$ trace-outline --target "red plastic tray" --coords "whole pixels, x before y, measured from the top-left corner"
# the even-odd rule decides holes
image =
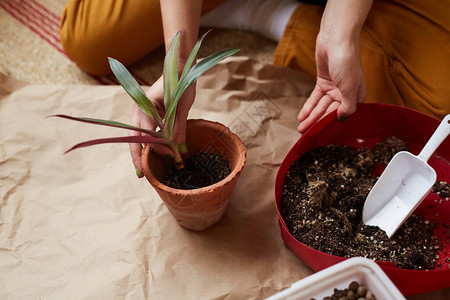
[[[283,184],[285,176],[293,162],[306,152],[318,147],[330,144],[343,145],[358,147],[366,146],[371,148],[383,139],[394,135],[404,140],[414,155],[418,154],[438,126],[441,121],[409,108],[386,104],[359,104],[356,113],[348,117],[345,122],[338,122],[335,113],[327,115],[310,128],[297,142],[290,151],[281,165],[276,178],[275,193],[279,224],[281,229],[281,236],[287,246],[303,261],[316,272],[347,259],[342,257],[327,254],[316,250],[301,243],[290,234],[286,225],[280,214],[280,204]],[[444,266],[433,270],[411,270],[397,268],[393,263],[377,262],[402,293],[408,295],[427,292],[448,287],[450,286],[450,274],[449,263],[446,258],[450,251],[449,235],[450,201],[435,202],[437,195],[430,193],[415,212],[438,224],[434,233],[444,245],[442,250],[438,253],[440,262]],[[436,171],[438,180],[450,182],[450,139],[446,139],[428,162]]]

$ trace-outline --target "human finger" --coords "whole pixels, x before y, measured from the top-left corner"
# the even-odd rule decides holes
[[[304,104],[300,111],[298,115],[298,121],[301,122],[305,120],[311,113],[322,97],[323,97],[324,93],[318,85],[316,85],[313,91]]]
[[[357,101],[359,103],[363,103],[365,100],[367,95],[367,91],[365,79],[364,77],[363,80],[358,92]]]
[[[333,102],[333,100],[329,95],[325,94],[319,101],[319,102],[314,108],[308,116],[308,117],[301,122],[297,128],[297,130],[301,133],[303,133],[321,118],[326,114],[327,110],[329,107]]]
[[[352,114],[356,111],[356,105],[362,95],[365,97],[364,92],[365,92],[364,77],[362,70],[358,63],[358,67],[350,68],[343,73],[341,81],[336,83],[341,95],[341,104],[337,110],[337,117],[340,119],[348,116]],[[359,95],[361,91],[363,94]]]
[[[333,101],[327,109],[324,114],[324,116],[329,114],[330,113],[334,111],[339,107],[340,103],[341,102]]]
[[[341,103],[337,109],[337,116],[339,120],[340,120],[352,114],[356,111],[357,95],[352,93],[350,96],[348,95],[343,94]]]
[[[140,157],[142,149],[142,145],[139,143],[129,143],[129,147],[131,156],[132,158],[132,162],[136,170],[136,174],[140,179],[143,175],[143,171],[140,160]],[[140,110],[139,109],[136,104],[133,107],[133,112],[132,116],[131,125],[135,126],[136,127],[140,127],[140,123],[139,112],[136,110]],[[139,136],[142,134],[140,133],[135,131],[129,130],[128,133],[129,136]]]

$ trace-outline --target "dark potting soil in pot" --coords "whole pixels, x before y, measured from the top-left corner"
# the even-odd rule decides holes
[[[391,261],[401,268],[412,269],[434,269],[437,261],[437,252],[442,246],[438,238],[433,235],[434,224],[418,215],[412,214],[390,240],[384,231],[375,226],[367,226],[362,223],[362,211],[365,199],[377,178],[374,173],[385,167],[395,153],[408,149],[403,141],[394,136],[379,143],[372,149],[364,148],[358,149],[348,146],[329,145],[317,148],[303,155],[291,165],[284,181],[281,202],[281,213],[292,235],[301,242],[315,249],[326,253],[343,257],[361,256],[381,261]],[[441,197],[448,195],[449,184],[442,182],[437,182],[432,190]]]
[[[187,190],[205,187],[211,185],[220,181],[229,175],[231,171],[227,161],[223,156],[217,153],[210,153],[198,151],[184,161],[185,167],[178,171],[175,166],[167,173],[163,181],[164,184],[173,188]]]

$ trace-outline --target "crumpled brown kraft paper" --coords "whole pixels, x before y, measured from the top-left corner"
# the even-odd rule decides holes
[[[85,85],[47,86],[26,85],[0,74],[0,299],[262,299],[288,287],[294,282],[313,272],[283,244],[279,231],[274,198],[274,183],[277,170],[288,151],[298,139],[296,115],[313,86],[312,79],[292,70],[258,63],[246,58],[239,57],[226,60],[201,77],[197,86],[197,96],[189,118],[203,118],[222,122],[241,137],[248,148],[248,159],[223,220],[213,227],[202,232],[192,232],[179,227],[146,179],[137,179],[126,144],[101,145],[62,154],[75,143],[98,137],[127,135],[123,130],[78,123],[45,116],[58,113],[116,120],[128,123],[131,115],[132,101],[120,86],[89,86]]]

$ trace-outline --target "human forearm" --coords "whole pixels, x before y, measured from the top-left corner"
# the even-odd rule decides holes
[[[341,119],[355,112],[358,104],[364,101],[366,96],[366,86],[363,72],[359,56],[359,39],[361,30],[372,4],[372,0],[329,0],[323,14],[319,33],[317,37],[315,53],[317,73],[316,85],[314,90],[299,113],[298,117],[299,123],[298,130],[303,133],[318,120],[325,115],[337,109],[337,117]]]
[[[358,42],[361,30],[361,29],[369,12],[372,5],[373,0],[328,0],[322,19],[320,29],[319,38],[332,42]]]
[[[347,105],[362,102],[365,97],[365,88],[358,92],[358,88],[363,86],[364,77],[361,66],[359,55],[359,40],[361,31],[372,4],[373,0],[329,0],[322,17],[320,31],[317,38],[316,45],[316,60],[317,74],[318,78],[332,81],[338,88],[339,92],[343,98],[341,107],[348,112],[353,112],[355,108],[347,109]]]
[[[180,41],[179,54],[180,65],[183,66],[198,38],[199,23],[201,11],[202,1],[200,0],[160,0],[163,25],[166,51],[169,48],[171,40],[180,29],[183,29]]]

